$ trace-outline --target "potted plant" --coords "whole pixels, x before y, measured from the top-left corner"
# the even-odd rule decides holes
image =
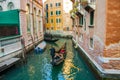
[[[85,6],[89,3],[88,2],[87,0],[81,0],[81,5]]]

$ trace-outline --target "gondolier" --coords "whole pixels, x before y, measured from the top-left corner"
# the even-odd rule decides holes
[[[50,50],[50,54],[52,58],[52,62],[53,62],[55,54],[55,48],[52,46]]]

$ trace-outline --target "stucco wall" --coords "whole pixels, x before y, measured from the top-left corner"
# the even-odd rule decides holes
[[[96,16],[95,27],[95,31],[94,36],[95,34],[96,39],[98,39],[98,41],[102,44],[104,44],[105,40],[105,33],[106,35],[105,30],[106,32],[105,28],[106,24],[106,19],[105,21],[106,17],[106,0],[97,0],[96,3],[96,13],[95,18]]]
[[[106,9],[107,7],[106,16],[107,14],[106,21],[107,19],[106,24],[106,40],[105,44],[106,44],[104,52],[104,56],[107,57],[111,57],[120,58],[120,0],[107,0],[107,4]]]
[[[113,43],[118,43],[120,40],[120,0],[107,0],[107,23],[106,30],[107,28],[106,34],[107,32],[106,37],[106,45],[109,45]]]

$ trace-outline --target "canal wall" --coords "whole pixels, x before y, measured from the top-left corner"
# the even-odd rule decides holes
[[[102,68],[96,61],[92,59],[88,53],[78,44],[77,43],[77,47],[76,47],[80,53],[80,54],[83,58],[83,60],[85,60],[88,65],[91,69],[93,71],[94,75],[97,75],[95,76],[99,79],[97,80],[105,80],[103,79],[112,80],[120,80],[120,75],[119,77],[120,73],[119,71],[117,71],[105,69]],[[73,42],[74,46],[76,46],[76,42],[73,38]]]
[[[4,55],[0,57],[0,62],[2,62],[13,57],[18,57],[23,58],[23,56],[24,54],[24,58],[25,56],[30,50],[34,49],[34,47],[40,43],[43,39],[42,37],[40,40],[35,42],[34,44],[30,44],[25,46],[24,51],[22,48],[12,52],[8,54]]]

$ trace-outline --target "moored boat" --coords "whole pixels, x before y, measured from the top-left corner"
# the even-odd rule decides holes
[[[45,41],[54,42],[58,41],[60,39],[50,38],[44,38]]]
[[[45,33],[44,36],[44,40],[50,42],[55,42],[59,40],[60,39],[54,38],[52,34]]]
[[[35,51],[37,53],[44,51],[44,50],[46,46],[46,42],[44,41],[41,42],[41,43],[36,46]]]

